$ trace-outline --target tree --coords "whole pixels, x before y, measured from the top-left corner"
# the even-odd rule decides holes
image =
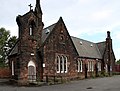
[[[6,49],[5,44],[6,46],[7,41],[10,36],[10,32],[5,30],[5,28],[1,28],[0,31],[0,66],[2,66],[5,60],[6,52],[5,54]]]
[[[9,31],[4,28],[0,28],[0,67],[3,66],[1,67],[5,66],[6,60],[9,52],[17,40],[16,36],[14,36],[10,37],[10,31]]]
[[[17,40],[17,37],[15,36],[11,36],[13,37],[10,37],[8,41],[6,46],[8,47],[8,52],[7,55],[11,50],[12,48],[15,44]]]
[[[119,61],[118,59],[116,63],[119,64],[120,64],[120,58]]]

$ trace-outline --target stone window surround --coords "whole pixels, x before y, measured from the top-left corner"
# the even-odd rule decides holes
[[[33,30],[32,25],[30,25],[29,30],[29,34],[30,36],[33,35]]]
[[[98,61],[97,64],[98,71],[101,71],[101,62]]]
[[[67,66],[68,61],[68,57],[66,55],[62,54],[58,54],[56,58],[57,68],[56,66],[57,73],[67,73],[68,71],[68,64]]]
[[[82,59],[78,59],[77,63],[78,61],[77,70],[79,72],[83,72],[83,63]]]
[[[12,61],[12,76],[14,76],[14,61]]]
[[[88,72],[93,72],[94,70],[94,61],[92,60],[88,60]]]

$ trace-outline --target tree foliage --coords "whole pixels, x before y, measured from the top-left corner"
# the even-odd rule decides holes
[[[5,66],[7,57],[9,52],[17,40],[17,37],[15,36],[10,37],[10,31],[5,29],[6,28],[0,28],[0,66]]]
[[[120,58],[119,61],[118,59],[116,63],[119,64],[120,64]]]
[[[17,37],[15,36],[13,36],[9,38],[7,43],[8,51],[9,52],[10,52],[12,48],[15,44],[17,40]]]

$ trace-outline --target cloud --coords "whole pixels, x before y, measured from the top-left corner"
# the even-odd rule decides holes
[[[119,40],[120,40],[120,33],[119,31],[116,35],[116,39]]]
[[[96,22],[101,21],[107,20],[105,19],[111,17],[112,13],[112,11],[110,10],[102,10],[104,11],[100,11],[93,13],[91,17],[93,18],[90,18],[94,21],[98,21]]]
[[[120,59],[120,54],[119,56],[120,50],[120,48],[116,48],[115,50],[114,48],[115,56],[117,59],[116,60]]]
[[[0,27],[0,28],[3,27],[7,30],[9,30],[12,37],[13,36],[18,36],[18,26],[17,25],[15,26],[9,26],[3,25],[1,26]]]
[[[95,40],[94,43],[96,40],[98,41],[106,38],[106,31],[111,31],[112,36],[114,45],[115,53],[117,56],[117,49],[119,49],[120,44],[118,44],[120,39],[120,17],[120,0],[78,0],[41,0],[41,5],[43,12],[43,21],[46,27],[58,21],[59,17],[62,16],[63,18],[70,35],[82,38],[86,38],[89,40]],[[11,0],[5,1],[7,0],[2,0],[0,1],[2,5],[0,6],[1,10],[0,18],[1,17],[0,23],[0,27],[4,27],[8,30],[11,30],[11,34],[14,35],[18,35],[18,30],[16,22],[16,17],[18,14],[22,15],[29,11],[29,7],[27,6],[31,3],[34,7],[35,5],[35,0]],[[120,57],[118,56],[117,57],[118,60]]]
[[[78,0],[79,3],[84,4],[90,3],[92,0],[91,1],[89,0]]]

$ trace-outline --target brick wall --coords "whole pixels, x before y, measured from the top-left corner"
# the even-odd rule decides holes
[[[10,76],[10,72],[9,68],[0,68],[0,78],[9,78]]]
[[[120,72],[120,65],[115,65],[115,72]]]

